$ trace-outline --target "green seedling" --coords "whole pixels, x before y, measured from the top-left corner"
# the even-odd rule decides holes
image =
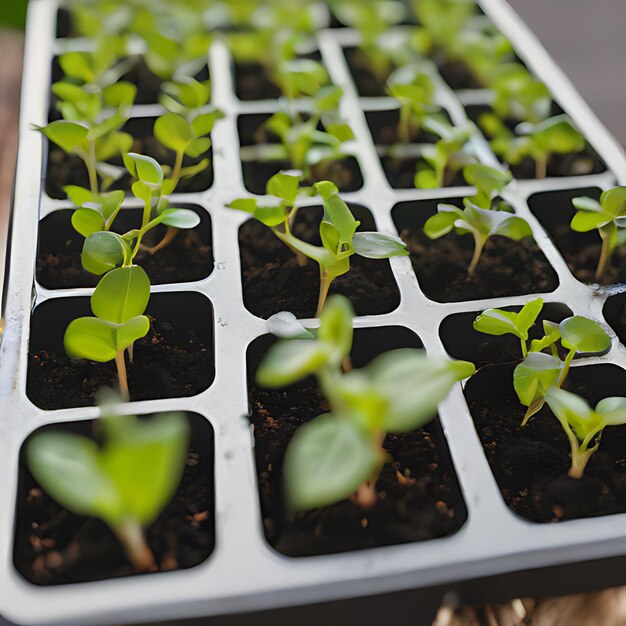
[[[154,556],[146,540],[145,531],[156,519],[174,495],[183,474],[189,438],[189,427],[184,414],[161,414],[147,420],[140,420],[134,416],[111,415],[102,418],[98,425],[102,430],[105,440],[100,448],[92,438],[54,430],[35,435],[28,444],[26,449],[28,465],[33,475],[47,493],[63,507],[76,515],[95,517],[104,521],[117,536],[136,572],[156,571],[157,567]]]
[[[576,479],[581,479],[591,456],[598,450],[602,434],[605,428],[609,426],[620,426],[626,424],[626,398],[620,397],[613,397],[602,399],[593,410],[585,400],[574,394],[557,388],[551,388],[546,395],[546,401],[562,426],[569,440],[571,449],[571,466],[568,472],[569,476]]]
[[[121,394],[125,400],[129,398],[129,393],[126,366],[124,354],[127,349],[132,349],[134,342],[146,335],[150,328],[150,321],[144,313],[150,297],[150,282],[145,272],[140,266],[130,265],[130,247],[122,237],[113,233],[96,233],[86,240],[83,252],[83,262],[94,266],[98,269],[109,266],[112,259],[127,264],[111,270],[101,279],[90,300],[93,317],[84,317],[73,320],[66,329],[64,340],[65,349],[70,358],[85,359],[105,363],[115,360]],[[104,260],[99,256],[102,251],[106,251],[110,254]]]
[[[488,113],[482,115],[479,121],[482,128],[491,139],[491,146],[494,152],[501,157],[510,165],[519,165],[526,157],[535,160],[535,176],[541,180],[547,176],[549,162],[553,155],[581,152],[585,147],[585,139],[573,126],[570,119],[565,115],[556,116],[535,124],[525,122],[518,125],[513,133],[504,122],[494,114]]]
[[[486,334],[496,336],[501,336],[509,334],[513,335],[519,339],[523,358],[528,355],[528,345],[529,331],[535,323],[543,307],[543,300],[539,298],[525,304],[519,312],[515,312],[498,309],[487,309],[477,317],[473,324],[473,328],[477,331]]]
[[[602,327],[593,320],[580,316],[572,316],[557,324],[545,320],[543,325],[545,336],[531,342],[530,350],[524,361],[514,369],[514,387],[520,401],[524,406],[528,407],[522,423],[523,425],[544,406],[547,391],[552,388],[561,388],[566,381],[573,359],[580,354],[592,354],[605,353],[611,346],[611,338]],[[557,345],[558,341],[565,352],[565,358],[561,359]]]
[[[71,222],[75,230],[85,238],[96,232],[110,230],[121,208],[125,195],[123,191],[114,191],[104,194],[94,194],[89,190],[76,186],[67,186],[63,189],[76,208],[73,213]]]
[[[368,367],[343,373],[342,368],[349,356],[353,340],[352,319],[354,313],[348,300],[340,296],[333,296],[322,314],[314,339],[297,339],[281,340],[272,347],[257,371],[257,382],[263,387],[280,388],[313,375],[317,377],[322,393],[331,405],[331,412],[318,416],[298,430],[287,448],[284,465],[284,483],[288,507],[295,512],[329,505],[352,496],[360,507],[368,509],[375,505],[377,498],[375,485],[381,470],[388,458],[383,443],[387,433],[403,433],[423,426],[435,417],[438,404],[446,398],[454,385],[474,372],[472,363],[427,357],[423,350],[399,349],[379,356]]]
[[[511,119],[534,124],[538,124],[550,116],[552,101],[550,91],[543,82],[533,77],[525,67],[518,63],[509,63],[499,67],[496,71],[492,86],[494,97],[492,105],[494,113],[501,119]]]
[[[626,186],[610,189],[602,194],[599,202],[589,197],[578,197],[573,199],[573,204],[577,211],[571,222],[571,228],[578,232],[587,232],[597,229],[602,241],[602,247],[599,261],[596,272],[596,280],[600,282],[603,278],[609,263],[616,249],[626,242]]]
[[[451,184],[456,174],[466,166],[474,162],[475,158],[464,149],[475,131],[475,127],[471,123],[461,127],[454,127],[442,120],[432,117],[423,120],[424,129],[435,134],[441,138],[436,144],[423,146],[421,152],[422,161],[419,162],[415,178],[415,187],[424,189],[445,187]]]
[[[344,91],[339,87],[331,86],[323,88],[316,93],[312,102],[313,109],[309,118],[304,120],[298,112],[281,110],[274,114],[265,124],[268,131],[279,138],[282,143],[255,147],[256,152],[262,160],[288,160],[294,169],[303,171],[306,179],[313,180],[313,167],[321,168],[328,161],[345,158],[342,144],[355,138],[352,129],[338,114],[337,108]],[[318,130],[319,123],[323,124],[324,130]]]
[[[477,195],[471,198],[465,198],[463,210],[451,204],[439,204],[437,214],[428,219],[424,226],[424,232],[430,239],[437,239],[453,231],[460,235],[471,234],[474,240],[474,253],[467,272],[470,276],[474,275],[485,245],[489,238],[495,235],[506,237],[515,241],[532,236],[531,228],[525,220],[506,211],[491,209],[492,200],[506,185],[511,179],[510,174],[484,165],[474,164],[464,170],[465,178],[477,185]]]
[[[399,101],[400,107],[398,137],[401,143],[410,143],[412,137],[418,135],[426,119],[439,111],[434,102],[435,88],[434,83],[423,65],[417,64],[411,64],[403,67],[393,72],[387,82],[387,90],[390,95]]]
[[[235,200],[226,205],[230,208],[248,213],[269,228],[279,239],[281,234],[290,235],[298,210],[296,203],[299,199],[313,194],[311,188],[301,186],[303,174],[298,170],[280,172],[272,177],[266,185],[267,196],[259,198],[248,197]],[[298,250],[288,245],[296,257],[300,266],[305,266],[308,258]]]

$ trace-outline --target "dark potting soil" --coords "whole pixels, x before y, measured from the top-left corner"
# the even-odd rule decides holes
[[[280,139],[275,135],[267,130],[266,123],[273,115],[266,113],[254,113],[252,114],[243,114],[238,116],[237,125],[240,143],[241,146],[254,146],[260,144],[276,144],[280,143]],[[304,121],[309,119],[310,115],[306,113],[300,112],[300,118]],[[317,128],[322,131],[326,130],[320,121]]]
[[[75,231],[71,224],[72,210],[62,209],[49,215],[40,223],[39,243],[36,270],[38,283],[49,289],[88,287],[95,286],[100,278],[84,270],[81,263],[81,254],[84,238]],[[194,282],[205,278],[212,272],[214,265],[211,242],[211,225],[210,218],[206,211],[199,207],[181,206],[181,208],[189,208],[200,214],[202,222],[194,229],[179,231],[173,241],[166,247],[152,255],[146,252],[139,252],[135,260],[147,273],[152,284]],[[124,209],[117,217],[114,226],[115,232],[123,233],[140,226],[142,209]],[[166,234],[166,227],[160,225],[150,233],[148,242],[153,246]]]
[[[265,319],[280,311],[289,311],[301,318],[312,317],[316,310],[319,287],[319,266],[309,259],[305,267],[299,266],[293,253],[265,226],[255,220],[249,220],[242,225],[239,232],[239,240],[242,275],[244,304],[251,313]],[[329,293],[340,293],[350,298],[357,315],[376,315],[393,311],[400,304],[400,295],[388,260],[374,260],[352,255],[351,260],[351,270],[333,282]],[[299,210],[293,229],[295,235],[315,245],[321,245],[319,226],[323,213],[322,207],[306,207]],[[372,214],[365,208],[355,205],[349,205],[355,217],[361,224],[358,230],[376,230]]]
[[[89,182],[86,168],[83,162],[78,156],[66,154],[52,143],[48,141],[48,156],[46,169],[45,184],[46,193],[52,198],[59,199],[64,199],[66,195],[62,188],[68,185],[78,185],[89,189]],[[128,121],[122,130],[133,136],[134,140],[131,151],[146,155],[154,158],[161,164],[173,167],[175,156],[173,152],[165,148],[154,138],[152,129],[156,118],[147,118],[135,118]],[[203,191],[209,188],[213,182],[213,169],[211,163],[205,171],[189,179],[182,179],[177,186],[177,193],[186,193]],[[125,174],[112,185],[111,189],[122,189],[129,193],[132,181],[129,174]],[[197,158],[185,157],[183,163],[184,167],[196,164],[204,158],[212,159],[212,149]],[[112,165],[123,167],[123,162],[121,156],[111,160]]]
[[[446,83],[454,90],[464,90],[481,89],[485,87],[474,75],[465,64],[459,61],[450,61],[441,55],[437,55],[434,59],[440,74]]]
[[[465,395],[487,457],[505,501],[518,515],[535,522],[553,522],[618,513],[626,511],[626,430],[622,427],[607,427],[603,433],[600,447],[590,460],[583,478],[579,480],[566,476],[571,463],[568,439],[560,424],[547,406],[534,416],[524,428],[520,427],[525,409],[519,402],[513,387],[514,364],[483,367],[466,385]],[[593,406],[601,399],[610,396],[622,396],[626,381],[626,372],[615,365],[600,364],[573,368],[570,372],[565,388],[582,396]]]
[[[215,373],[213,341],[213,317],[211,303],[202,295],[189,293],[152,294],[146,314],[152,318],[152,326],[147,336],[135,343],[133,364],[126,360],[131,401],[193,396],[207,389],[213,381]],[[63,336],[71,320],[91,314],[88,297],[75,297],[50,300],[37,307],[32,315],[27,380],[27,394],[30,400],[40,408],[48,410],[94,405],[96,393],[103,387],[117,387],[117,374],[115,364],[69,359],[63,348]],[[193,311],[193,315],[182,316],[181,311]]]
[[[394,109],[385,111],[371,111],[365,112],[366,119],[376,145],[391,146],[402,142],[398,134],[398,128],[400,117],[399,109]],[[439,140],[439,136],[421,129],[417,132],[412,128],[411,143],[435,143]],[[442,116],[450,122],[449,116],[442,111]]]
[[[597,230],[581,233],[571,230],[570,223],[576,212],[571,200],[577,197],[586,196],[599,200],[602,191],[598,188],[580,188],[582,189],[552,191],[534,194],[528,200],[529,208],[548,232],[575,277],[586,283],[598,283],[595,274],[600,256],[602,244]],[[626,283],[626,250],[622,247],[618,247],[614,254],[600,283],[606,285],[621,283]]]
[[[474,276],[469,276],[467,271],[474,251],[473,238],[469,235],[458,235],[453,232],[437,240],[432,240],[425,235],[423,227],[427,219],[436,212],[437,200],[400,203],[393,210],[393,218],[397,228],[408,247],[412,264],[421,288],[428,297],[439,302],[455,302],[516,295],[552,292],[558,285],[558,276],[532,238],[517,242],[500,236],[491,237],[486,244]],[[461,200],[457,198],[445,198],[444,202],[462,206]]]
[[[67,9],[61,8],[57,11],[56,22],[56,38],[62,38],[69,37],[75,35],[72,28],[70,12]]]
[[[445,318],[440,325],[439,333],[445,348],[449,355],[454,359],[471,361],[478,368],[488,364],[503,363],[513,363],[521,358],[521,349],[520,340],[510,334],[499,336],[486,335],[473,329],[473,322],[482,311],[478,311],[453,314]],[[529,331],[529,340],[542,338],[544,334],[543,329],[543,320],[559,323],[564,319],[573,315],[571,309],[562,303],[546,302],[536,322]],[[507,311],[519,312],[521,306],[499,307]]]
[[[386,84],[389,74],[383,77],[376,76],[371,69],[371,65],[366,55],[358,48],[351,47],[349,48],[344,48],[344,54],[358,92],[361,97],[380,97],[387,96]]]
[[[448,535],[457,531],[466,519],[466,510],[441,427],[438,420],[421,429],[402,435],[387,436],[384,445],[391,459],[385,466],[376,485],[379,500],[372,510],[365,512],[348,499],[327,507],[290,516],[285,509],[282,487],[282,464],[287,445],[298,427],[329,409],[312,379],[277,392],[260,389],[254,383],[254,373],[260,359],[275,339],[264,336],[251,345],[248,354],[250,420],[254,426],[255,453],[265,534],[269,544],[280,553],[293,557],[328,554],[431,539]],[[382,352],[402,347],[416,347],[420,345],[406,328],[384,328],[356,330],[352,360],[354,367],[361,367]]]
[[[23,447],[20,459],[16,529],[13,558],[16,569],[29,582],[42,586],[84,582],[129,576],[135,573],[113,532],[101,520],[75,515],[64,509],[41,489],[28,470]],[[173,499],[146,533],[147,540],[158,564],[158,572],[191,568],[205,561],[212,552],[215,541],[214,520],[213,453],[213,429],[201,415],[187,413],[193,433],[181,483]],[[81,422],[70,424],[59,424],[41,429],[36,432],[61,430],[91,436],[94,422]]]
[[[383,169],[391,187],[395,189],[415,189],[415,177],[418,165],[427,163],[421,158],[417,157],[401,157],[384,155],[380,157]],[[458,171],[455,175],[445,182],[444,187],[464,186],[466,184],[462,172]]]
[[[268,75],[266,67],[259,63],[236,63],[233,68],[234,76],[235,91],[238,98],[243,101],[266,100],[275,100],[281,97],[282,93],[279,87],[277,87]],[[298,58],[321,61],[321,56],[319,52],[313,52],[313,53],[302,55]]]
[[[333,182],[342,192],[351,192],[359,190],[363,185],[363,178],[357,160],[353,157],[347,157],[341,160],[325,161],[311,167],[314,182],[325,180]],[[247,190],[254,194],[265,195],[268,180],[280,171],[293,169],[289,160],[269,161],[255,161],[242,162],[242,167],[244,183]]]
[[[607,169],[606,165],[588,143],[584,150],[580,152],[565,154],[552,154],[548,160],[547,177],[557,177],[580,176],[603,173]],[[510,169],[514,177],[524,180],[537,178],[536,164],[533,159],[526,157],[517,165],[505,163]],[[468,117],[478,123],[482,114],[491,111],[490,107],[479,105],[465,107]],[[518,124],[516,120],[506,119],[505,124],[513,131]],[[501,160],[500,156],[496,155]]]

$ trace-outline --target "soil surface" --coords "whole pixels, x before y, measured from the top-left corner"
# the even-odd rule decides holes
[[[386,176],[392,188],[397,189],[416,189],[415,177],[418,165],[427,163],[421,158],[415,157],[401,158],[393,156],[381,156],[381,162]],[[445,182],[444,187],[463,186],[466,184],[461,170],[455,174],[455,175]]]
[[[41,224],[36,270],[38,283],[49,289],[88,287],[95,286],[100,278],[84,270],[81,263],[81,254],[84,238],[75,231],[71,225],[72,210],[61,210],[47,217]],[[192,282],[204,279],[212,272],[214,264],[211,243],[210,221],[206,213],[199,208],[198,213],[203,217],[203,223],[191,230],[180,230],[170,244],[153,255],[140,251],[135,259],[135,263],[143,268],[149,276],[151,284]],[[141,219],[141,210],[127,209],[116,220],[116,232],[122,233],[139,226]],[[157,243],[166,233],[165,226],[159,226],[150,232],[150,238],[145,240],[152,245]]]
[[[313,182],[328,180],[332,182],[343,192],[351,192],[359,190],[363,185],[363,178],[357,160],[353,157],[348,157],[340,160],[325,161],[312,167]],[[265,195],[268,180],[280,171],[293,169],[291,162],[287,160],[279,160],[277,161],[252,161],[242,162],[242,167],[244,183],[247,190],[254,194]]]
[[[595,188],[579,189],[539,193],[530,197],[528,203],[531,210],[549,233],[559,251],[565,260],[570,270],[578,280],[587,283],[608,285],[626,282],[626,249],[622,246],[615,251],[603,277],[598,281],[595,275],[602,247],[600,236],[596,230],[584,233],[571,230],[570,223],[576,212],[572,203],[573,198],[583,196],[599,199],[602,190]]]
[[[399,109],[384,111],[373,111],[365,112],[366,119],[376,145],[391,146],[402,142],[398,134],[398,127],[400,119],[400,114]],[[416,130],[412,127],[410,141],[412,143],[435,143],[439,140],[438,136],[422,129]],[[446,113],[441,111],[442,116],[450,121]]]
[[[608,298],[603,309],[603,314],[607,322],[614,330],[622,344],[626,345],[626,293],[619,293]]]
[[[514,364],[485,366],[466,384],[465,395],[492,470],[507,504],[519,515],[536,522],[550,522],[612,514],[626,511],[626,429],[617,427],[605,429],[599,450],[591,457],[583,479],[578,480],[566,476],[571,462],[567,437],[558,421],[546,406],[524,427],[520,427],[525,409],[519,402],[513,387]],[[594,406],[603,397],[622,395],[626,380],[626,372],[613,365],[594,365],[571,369],[565,388],[583,397]]]
[[[129,576],[135,573],[114,534],[105,523],[97,519],[78,516],[64,509],[43,491],[28,470],[23,452],[19,479],[14,562],[19,574],[36,585],[54,585],[92,581]],[[212,433],[210,427],[199,415],[189,415],[199,434],[203,430],[202,437],[193,437],[180,486],[172,500],[145,535],[158,563],[158,572],[190,568],[202,563],[211,553],[215,544],[214,527],[213,464]],[[91,435],[90,423],[83,422],[77,425],[56,425],[45,430],[65,430],[86,435]]]
[[[440,55],[434,59],[438,69],[445,82],[454,90],[461,90],[482,89],[484,86],[474,75],[464,63],[457,61],[449,61]]]
[[[253,367],[249,372],[249,394],[250,420],[254,426],[255,452],[264,527],[267,540],[278,552],[290,556],[305,556],[335,553],[431,539],[448,535],[458,530],[466,518],[466,511],[439,422],[435,421],[426,427],[403,435],[388,436],[384,445],[392,460],[386,464],[376,485],[379,501],[372,510],[365,512],[348,500],[324,508],[289,516],[285,509],[282,488],[282,464],[286,448],[296,430],[303,424],[329,409],[314,382],[309,380],[281,391],[268,391],[259,388],[253,383]],[[378,345],[377,338],[362,332],[355,335],[355,346],[365,342],[366,349],[383,352],[400,346]],[[352,359],[355,367],[364,366],[356,354]]]
[[[126,360],[131,401],[193,396],[207,389],[214,377],[214,363],[213,348],[206,334],[206,328],[197,331],[179,326],[173,316],[157,315],[147,336],[135,343],[133,364]],[[103,387],[117,387],[117,374],[114,362],[99,363],[83,360],[72,360],[64,352],[60,343],[69,320],[82,315],[89,315],[89,311],[76,310],[73,316],[71,305],[65,305],[67,321],[58,323],[45,315],[46,311],[35,311],[33,318],[33,334],[29,356],[27,384],[27,394],[30,400],[39,407],[47,410],[94,405],[96,392]],[[48,349],[42,337],[54,337],[55,343]],[[181,309],[193,304],[180,299]],[[154,308],[151,303],[146,313],[150,316]],[[210,321],[203,320],[207,326]]]
[[[471,235],[463,236],[453,232],[437,240],[432,240],[425,235],[422,229],[426,220],[433,212],[432,203],[428,202],[424,211],[420,211],[421,204],[401,205],[394,210],[394,221],[409,249],[412,263],[421,288],[428,297],[439,302],[452,302],[554,291],[558,285],[558,276],[534,241],[528,238],[518,242],[499,236],[493,236],[487,242],[473,277],[467,271],[475,248]]]
[[[316,310],[319,287],[319,266],[309,259],[305,267],[299,266],[293,253],[265,226],[255,220],[250,220],[242,225],[239,234],[240,255],[242,268],[243,294],[245,307],[255,315],[264,318],[281,311],[290,311],[298,317],[312,317]],[[351,260],[351,270],[333,282],[329,293],[340,293],[350,298],[357,315],[376,315],[393,311],[400,304],[400,295],[388,260],[374,260],[352,255]],[[293,229],[295,235],[316,245],[320,245],[319,226],[322,216],[322,207],[307,207],[300,210]],[[359,230],[376,230],[371,214],[364,208],[352,205],[351,209],[357,220],[362,221]]]
[[[371,69],[371,64],[366,55],[359,48],[344,48],[344,54],[356,86],[358,93],[361,97],[380,97],[387,96],[386,82],[394,67],[389,67],[389,73],[384,76],[376,76]]]
[[[66,195],[62,188],[67,185],[78,185],[89,189],[89,182],[86,168],[82,160],[74,155],[67,155],[52,143],[48,142],[48,156],[45,179],[45,186],[46,192],[51,198],[64,199]],[[175,159],[174,152],[163,147],[152,135],[152,129],[156,118],[136,118],[129,121],[122,130],[132,135],[134,139],[131,151],[149,156],[156,159],[160,164],[172,167]],[[211,163],[206,170],[191,178],[181,180],[176,188],[177,193],[185,193],[203,191],[209,188],[213,182],[213,169]],[[112,185],[110,189],[122,189],[129,193],[132,182],[129,174],[125,174]],[[212,161],[212,149],[197,158],[184,157],[183,167],[191,166],[208,157]],[[119,167],[123,167],[122,156],[112,159],[110,163]]]

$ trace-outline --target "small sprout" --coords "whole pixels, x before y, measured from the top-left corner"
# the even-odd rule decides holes
[[[420,188],[439,188],[449,186],[458,172],[476,160],[465,149],[475,130],[473,123],[462,127],[454,127],[445,122],[434,117],[430,117],[422,121],[424,129],[437,135],[442,138],[435,144],[423,146],[421,153],[424,163],[420,162],[415,177],[415,187]]]
[[[597,229],[602,241],[602,248],[596,272],[596,280],[601,281],[616,248],[626,242],[626,187],[616,187],[603,193],[599,202],[589,197],[578,197],[573,199],[573,203],[577,211],[571,222],[571,228],[578,232],[586,232]]]
[[[544,120],[550,116],[552,101],[550,91],[544,83],[533,77],[525,67],[518,63],[509,63],[498,68],[492,87],[494,93],[493,110],[500,119],[512,119],[535,124]]]
[[[546,401],[564,429],[570,443],[571,451],[571,465],[568,474],[572,478],[581,479],[591,456],[598,450],[603,431],[608,426],[620,426],[626,424],[626,398],[620,397],[613,397],[602,399],[593,410],[580,396],[557,388],[551,388],[546,395]]]
[[[291,312],[284,311],[273,315],[267,320],[267,328],[270,333],[281,339],[310,339],[314,338],[314,334],[303,326]]]
[[[337,113],[338,104],[343,94],[341,87],[327,86],[318,91],[313,98],[311,116],[307,119],[303,119],[298,112],[281,110],[274,114],[266,123],[267,130],[280,139],[281,144],[255,147],[260,158],[266,160],[289,160],[292,168],[304,172],[305,178],[313,180],[312,168],[328,161],[346,158],[342,144],[355,138],[351,128]],[[317,129],[321,122],[325,130]]]
[[[73,213],[71,222],[75,230],[85,238],[99,231],[109,231],[122,206],[124,195],[124,191],[113,191],[102,195],[94,194],[87,190],[77,186],[68,186],[63,189],[77,208]]]
[[[543,180],[547,175],[549,162],[551,157],[556,154],[566,154],[580,152],[585,149],[585,139],[573,126],[571,120],[565,115],[556,116],[535,124],[526,122],[519,124],[513,133],[495,114],[488,113],[481,116],[479,122],[482,128],[491,139],[491,146],[494,152],[505,160],[509,165],[519,165],[525,157],[529,157],[535,161],[536,177]]]
[[[514,387],[521,403],[528,407],[522,425],[526,424],[529,419],[543,407],[547,391],[553,387],[562,387],[568,375],[571,364],[577,354],[592,354],[605,353],[611,346],[611,338],[600,325],[591,319],[580,316],[573,316],[563,320],[560,324],[544,321],[545,336],[531,343],[530,352],[523,362],[518,365],[514,372]],[[562,361],[555,344],[560,340],[561,346],[568,352]],[[545,349],[550,349],[550,354],[544,353]]]
[[[520,340],[522,355],[525,359],[528,354],[528,348],[527,343],[530,329],[535,323],[543,307],[543,300],[539,298],[525,304],[518,313],[497,309],[487,309],[477,317],[473,324],[473,328],[479,332],[490,335],[500,336],[508,334],[512,334]]]
[[[33,475],[47,493],[63,507],[77,515],[95,517],[104,521],[117,536],[136,572],[156,571],[157,565],[144,533],[170,501],[177,489],[183,473],[189,437],[189,427],[184,414],[161,414],[143,422],[133,416],[110,415],[101,419],[105,442],[101,448],[90,438],[70,433],[50,431],[36,435],[27,445],[27,461]]]
[[[305,97],[313,97],[325,86],[330,82],[328,73],[322,64],[318,61],[305,58],[296,58],[282,61],[279,65],[276,74],[275,82],[278,83],[284,96],[289,100]]]
[[[323,394],[331,405],[331,412],[317,417],[299,429],[287,449],[284,465],[285,490],[288,506],[296,511],[326,506],[352,496],[363,509],[376,505],[375,483],[387,457],[382,445],[387,433],[403,433],[423,426],[435,417],[438,404],[446,398],[454,385],[474,373],[474,366],[467,362],[428,358],[422,350],[400,349],[381,355],[365,368],[342,374],[342,365],[350,354],[353,336],[352,320],[353,310],[348,300],[340,296],[332,296],[322,314],[315,339],[282,340],[273,346],[257,371],[257,380],[260,385],[271,388],[280,388],[314,374],[317,378]]]
[[[424,227],[425,234],[432,239],[438,239],[454,230],[459,234],[471,234],[474,239],[474,253],[467,273],[473,277],[484,247],[490,237],[496,235],[506,237],[516,241],[532,236],[531,228],[525,220],[506,211],[490,209],[491,200],[509,181],[511,176],[483,165],[474,165],[464,170],[467,179],[473,181],[477,186],[477,196],[464,199],[464,210],[450,204],[439,204],[437,214],[428,219]],[[473,202],[489,203],[486,208],[482,208]]]
[[[151,327],[148,317],[144,315],[150,296],[150,283],[145,271],[139,266],[129,265],[110,270],[100,281],[91,298],[91,307],[94,317],[84,317],[73,320],[66,329],[64,340],[65,349],[70,358],[85,359],[102,363],[115,360],[120,388],[123,398],[128,400],[129,394],[124,351],[132,348],[134,342],[146,335]],[[93,238],[99,237],[98,245],[91,255],[91,248],[83,251],[83,264],[95,270],[105,270],[110,267],[112,257],[116,263],[130,255],[130,247],[120,236],[113,233],[96,233]],[[104,258],[99,255],[106,250],[109,255]]]
[[[422,64],[412,64],[399,68],[392,73],[387,82],[387,92],[400,102],[400,118],[398,130],[398,137],[401,143],[411,143],[411,137],[418,135],[427,117],[437,111],[438,107],[434,105],[435,85]]]

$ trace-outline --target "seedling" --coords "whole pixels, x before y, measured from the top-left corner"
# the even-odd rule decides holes
[[[475,127],[471,123],[461,127],[454,127],[442,120],[431,117],[423,120],[423,128],[437,135],[442,138],[435,144],[423,146],[421,152],[423,162],[419,163],[414,182],[417,188],[439,188],[447,186],[454,180],[455,175],[465,167],[475,161],[474,157],[464,150],[475,131]]]
[[[331,412],[317,417],[299,429],[288,446],[284,463],[284,478],[287,504],[291,510],[300,511],[329,505],[352,496],[364,510],[375,505],[377,498],[375,486],[379,474],[388,457],[382,445],[387,433],[403,433],[423,426],[435,417],[438,404],[446,398],[454,385],[474,372],[472,363],[430,358],[421,350],[401,349],[381,355],[365,368],[342,374],[342,365],[349,356],[353,337],[352,320],[354,313],[348,300],[340,296],[332,296],[322,314],[319,328],[314,339],[295,339],[281,340],[273,346],[257,371],[257,382],[263,387],[280,388],[313,375],[317,377],[322,393],[331,405]]]
[[[501,119],[511,119],[536,124],[544,120],[550,116],[552,101],[550,91],[544,83],[533,77],[525,67],[518,63],[511,63],[500,66],[496,71],[492,87],[494,92],[493,111]]]
[[[390,95],[398,100],[400,104],[400,117],[398,129],[398,137],[401,143],[410,143],[412,136],[418,135],[426,119],[431,115],[437,112],[438,108],[434,103],[435,86],[423,65],[414,64],[405,66],[393,72],[387,82],[387,89]]]
[[[297,200],[303,196],[311,196],[312,188],[301,187],[303,173],[298,170],[280,172],[272,177],[268,182],[266,187],[267,195],[261,198],[243,198],[235,200],[226,205],[230,208],[251,214],[256,219],[270,228],[278,238],[280,233],[285,234],[291,234],[291,230],[298,211],[296,204]],[[300,266],[306,265],[307,257],[298,250],[287,244],[294,253]]]
[[[573,203],[577,211],[571,222],[571,228],[578,232],[587,232],[597,229],[602,241],[602,247],[599,261],[596,272],[596,280],[601,281],[616,248],[626,242],[626,187],[617,187],[604,192],[601,196],[600,202],[588,197],[578,197],[573,199]]]
[[[28,444],[26,452],[30,471],[46,492],[63,507],[76,515],[95,517],[104,521],[116,535],[136,572],[149,572],[158,570],[154,556],[146,540],[145,531],[155,520],[171,499],[179,485],[184,469],[189,437],[189,425],[183,413],[160,414],[146,421],[133,416],[108,415],[99,422],[105,439],[104,445],[100,448],[93,439],[72,433],[49,431],[36,435]]]
[[[531,228],[525,220],[506,211],[490,209],[493,199],[511,179],[510,174],[487,166],[475,164],[463,170],[467,181],[477,185],[477,196],[464,199],[464,210],[449,204],[439,204],[437,214],[428,219],[424,227],[425,234],[432,239],[438,239],[454,230],[458,235],[471,234],[474,239],[474,253],[468,269],[468,275],[473,276],[486,243],[491,236],[498,235],[517,241],[532,236]],[[479,206],[477,202],[484,206]]]
[[[76,186],[68,186],[63,189],[76,207],[72,216],[72,224],[75,230],[85,238],[96,232],[110,230],[122,206],[124,195],[124,191],[114,191],[104,194],[94,194],[89,190]]]
[[[626,398],[620,397],[613,397],[602,399],[593,410],[583,399],[576,395],[560,389],[552,388],[546,393],[546,401],[564,429],[570,443],[571,451],[571,466],[568,473],[570,477],[578,479],[582,478],[589,460],[599,447],[602,434],[605,428],[609,426],[620,426],[626,424]]]
[[[479,121],[482,128],[491,139],[491,146],[495,153],[501,156],[509,165],[519,165],[527,156],[535,161],[535,176],[540,179],[547,177],[549,161],[553,155],[581,152],[585,147],[585,139],[573,126],[569,118],[565,115],[556,116],[535,124],[525,122],[518,125],[513,133],[495,114],[487,113],[482,115]]]
[[[266,123],[267,130],[280,139],[281,144],[254,147],[262,160],[288,160],[294,170],[302,170],[307,179],[313,180],[313,167],[321,165],[325,162],[344,158],[343,145],[346,141],[354,139],[353,131],[337,112],[338,104],[343,94],[341,87],[327,86],[318,91],[313,98],[311,115],[306,120],[296,111],[281,110],[274,114]],[[317,129],[321,122],[325,130]]]
[[[473,324],[473,328],[477,331],[485,334],[497,336],[512,334],[520,340],[522,355],[524,359],[528,354],[528,345],[529,331],[535,323],[543,307],[543,300],[539,298],[525,304],[518,313],[499,309],[487,309],[477,317]]]

